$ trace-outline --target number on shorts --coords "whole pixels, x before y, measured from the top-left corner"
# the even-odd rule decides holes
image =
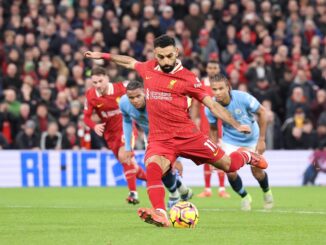
[[[203,144],[206,146],[211,149],[214,154],[216,150],[216,145],[210,140],[209,139]]]

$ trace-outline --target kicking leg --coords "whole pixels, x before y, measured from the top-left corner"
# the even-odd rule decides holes
[[[165,190],[162,181],[163,174],[169,170],[170,166],[170,161],[162,156],[155,155],[148,158],[146,162],[147,176],[147,191],[150,201],[152,205],[152,208],[141,208],[138,210],[138,214],[142,220],[148,223],[153,224],[157,226],[163,226],[165,227],[170,225],[169,221],[167,217],[166,209],[164,204]]]

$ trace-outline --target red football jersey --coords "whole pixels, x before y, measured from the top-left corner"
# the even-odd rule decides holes
[[[188,136],[194,133],[198,132],[198,130],[194,123],[190,118],[189,113],[189,107],[188,98],[191,97],[197,99],[198,101],[202,101],[204,97],[208,96],[199,79],[191,72],[182,66],[181,62],[179,60],[173,71],[169,73],[165,73],[161,71],[159,66],[155,60],[151,60],[146,62],[137,62],[135,68],[144,81],[144,86],[146,98],[146,106],[148,114],[149,124],[149,142],[153,140],[160,140],[172,138],[177,136],[179,137]]]
[[[86,93],[85,103],[84,110],[84,120],[87,126],[93,129],[95,124],[91,119],[93,109],[101,119],[101,121],[106,123],[105,131],[107,132],[118,133],[122,132],[122,114],[119,108],[119,101],[121,96],[125,94],[125,86],[121,83],[109,83],[108,92],[106,95],[101,95],[97,92],[95,88],[90,88]]]

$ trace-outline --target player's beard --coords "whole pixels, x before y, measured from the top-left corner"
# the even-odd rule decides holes
[[[172,65],[166,65],[162,66],[160,65],[161,70],[165,73],[169,73],[174,69],[176,62]]]

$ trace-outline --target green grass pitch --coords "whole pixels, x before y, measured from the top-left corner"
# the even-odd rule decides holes
[[[146,224],[139,219],[136,213],[138,206],[150,206],[144,187],[139,189],[141,204],[137,206],[130,206],[125,203],[127,188],[26,188],[0,189],[0,245],[11,244],[101,244],[106,245],[141,244],[169,245],[176,244],[276,244],[326,244],[326,187],[272,188],[276,204],[272,212],[264,212],[262,208],[262,194],[259,188],[248,188],[253,198],[253,210],[249,212],[240,212],[240,198],[230,190],[232,195],[231,199],[225,200],[217,197],[217,191],[212,198],[202,199],[194,197],[191,201],[197,206],[200,216],[198,226],[194,229],[159,228]],[[198,194],[202,189],[196,187],[194,191]]]

